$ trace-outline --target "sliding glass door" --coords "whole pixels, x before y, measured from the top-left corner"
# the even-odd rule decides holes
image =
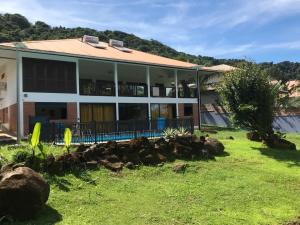
[[[102,122],[115,121],[115,104],[98,104],[92,103],[94,104],[88,103],[81,103],[80,106],[80,118],[81,122],[92,122],[90,121]]]

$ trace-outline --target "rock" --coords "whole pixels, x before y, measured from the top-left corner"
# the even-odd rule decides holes
[[[177,164],[173,166],[172,170],[177,173],[184,173],[186,169],[188,166],[188,164],[184,163],[182,164]]]
[[[219,155],[224,153],[224,149],[225,149],[224,145],[219,141],[217,139],[211,138],[206,138],[206,140],[204,144],[204,149],[208,150],[209,153],[213,155]]]
[[[140,163],[140,159],[137,153],[126,153],[128,154],[124,154],[121,158],[123,163],[124,162],[133,162],[134,164],[138,164]]]
[[[74,153],[67,153],[62,155],[56,159],[56,162],[62,164],[62,168],[65,172],[65,170],[69,170],[71,169],[79,166],[83,164],[81,163],[87,160],[81,155],[83,154],[76,152],[72,152]]]
[[[248,132],[246,135],[249,140],[253,141],[257,141],[258,142],[262,141],[262,139],[258,132],[256,131],[250,131],[252,132]]]
[[[199,138],[201,142],[205,142],[206,138],[205,136],[200,136]],[[208,136],[207,135],[207,137],[208,137]]]
[[[141,158],[142,163],[146,165],[154,165],[159,163],[159,162],[158,158],[154,155],[153,154],[149,154],[147,155],[143,158]]]
[[[76,151],[79,152],[84,152],[88,147],[86,145],[82,144],[80,144],[77,149]]]
[[[127,162],[124,166],[129,169],[134,169],[137,167],[133,164],[135,163],[129,162]]]
[[[174,150],[174,156],[175,154],[176,158],[183,159],[190,159],[192,154],[193,149],[192,148],[190,145],[184,144],[175,143]]]
[[[105,159],[112,163],[120,162],[120,160],[118,156],[114,154],[110,155],[108,155],[104,157]]]
[[[296,145],[293,143],[285,139],[277,137],[275,134],[273,137],[263,141],[264,144],[271,148],[274,148],[286,150],[296,150]]]
[[[50,187],[49,185],[40,174],[27,167],[19,167],[11,171],[7,171],[0,174],[0,217],[8,215],[21,220],[33,218],[40,209],[44,206],[48,199],[50,191]]]
[[[100,164],[104,166],[106,168],[112,171],[117,172],[121,170],[122,170],[122,169],[124,165],[124,164],[120,162],[114,163],[109,162],[108,160],[100,160]]]
[[[85,162],[87,163],[85,164],[88,169],[96,169],[98,166],[98,162],[94,160],[92,161]]]
[[[159,153],[158,152],[157,156],[159,160],[159,162],[166,162],[167,161],[167,157],[166,156]]]

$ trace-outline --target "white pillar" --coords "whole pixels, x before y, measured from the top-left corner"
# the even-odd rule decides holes
[[[115,89],[116,105],[116,119],[118,122],[119,118],[119,109],[118,94],[118,65],[115,61],[114,66],[114,75]]]
[[[16,86],[17,92],[17,119],[16,117],[17,123],[17,137],[19,140],[24,137],[24,126],[23,101],[23,84],[22,79],[23,81],[22,75],[23,77],[22,62],[22,57],[18,49],[16,51],[16,72],[17,88]]]
[[[80,78],[79,65],[79,61],[77,58],[76,63],[76,80],[77,96],[77,100],[76,104],[77,112],[77,121],[80,121],[80,102],[78,100],[80,96]]]
[[[178,100],[178,72],[176,68],[175,70],[175,83],[176,97],[176,116],[178,119],[179,115],[179,111]]]
[[[151,89],[150,74],[150,68],[148,65],[146,68],[147,87],[148,87],[147,89],[148,93],[147,91],[148,95],[148,117],[151,121],[151,107],[150,100],[151,96],[151,92],[150,88]]]

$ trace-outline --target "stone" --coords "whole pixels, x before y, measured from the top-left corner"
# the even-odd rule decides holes
[[[257,131],[250,131],[252,132],[248,132],[246,135],[249,140],[254,141],[261,142],[262,140],[261,136],[259,134]]]
[[[152,154],[149,154],[147,155],[143,158],[141,159],[144,164],[147,165],[153,165],[158,163],[158,159]]]
[[[110,155],[108,155],[104,157],[105,159],[112,163],[120,162],[120,160],[118,156],[114,154]]]
[[[221,142],[214,138],[206,138],[206,140],[204,144],[204,149],[208,150],[209,153],[213,155],[220,155],[224,153],[225,146],[224,148],[224,146]]]
[[[0,174],[0,217],[8,215],[16,219],[22,220],[29,219],[33,218],[37,213],[44,206],[48,199],[50,191],[50,187],[49,185],[40,174],[27,167],[19,167],[15,169],[10,171],[6,171]]]
[[[188,166],[188,164],[184,163],[180,164],[177,164],[173,166],[172,170],[177,173],[184,173],[186,169]]]
[[[88,169],[96,169],[98,166],[98,162],[94,160],[92,161],[85,162],[87,163],[85,164]]]
[[[124,164],[120,162],[114,163],[109,162],[108,160],[100,160],[100,164],[104,166],[106,168],[112,171],[117,172],[121,170],[122,170],[122,169],[124,165]]]
[[[275,148],[285,150],[296,150],[296,145],[293,143],[285,139],[277,137],[276,135],[273,135],[273,137],[263,141],[264,144],[271,148]]]
[[[79,152],[84,152],[88,147],[83,144],[80,144],[77,149],[76,151]]]
[[[127,162],[124,166],[129,169],[134,169],[137,167],[133,164],[135,163],[129,162]]]

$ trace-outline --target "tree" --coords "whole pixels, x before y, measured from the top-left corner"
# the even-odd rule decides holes
[[[223,105],[230,112],[234,124],[258,133],[262,139],[266,139],[271,135],[273,135],[273,130],[272,125],[274,117],[276,102],[279,95],[279,87],[271,84],[269,77],[265,72],[265,71],[253,63],[245,63],[242,67],[227,74],[226,74],[218,89]]]

